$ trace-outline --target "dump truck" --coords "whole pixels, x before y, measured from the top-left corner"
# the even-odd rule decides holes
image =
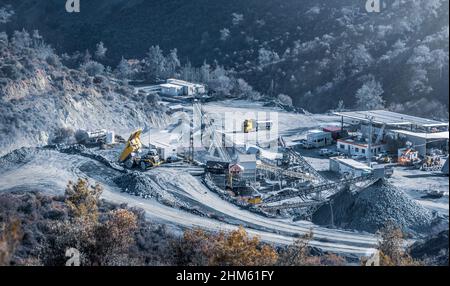
[[[143,130],[139,130],[132,133],[127,141],[124,149],[119,158],[119,163],[130,169],[137,167],[144,171],[151,168],[160,166],[162,162],[156,150],[150,150],[146,155],[141,155],[143,145],[140,138]]]
[[[243,129],[244,133],[250,133],[255,131],[257,132],[261,130],[271,130],[273,126],[273,122],[271,121],[260,121],[252,119],[248,119],[244,121],[243,125]]]

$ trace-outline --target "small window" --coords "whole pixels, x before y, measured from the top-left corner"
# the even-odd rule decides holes
[[[366,149],[362,149],[362,153],[365,154],[366,153]]]
[[[359,152],[359,148],[355,148],[355,151],[358,152]]]
[[[345,149],[345,145],[341,144],[340,143],[340,147],[339,145],[340,149]]]

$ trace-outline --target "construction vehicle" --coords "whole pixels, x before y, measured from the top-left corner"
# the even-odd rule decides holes
[[[248,119],[244,121],[243,128],[244,133],[250,133],[255,131],[257,132],[261,130],[271,130],[273,125],[273,122],[271,121],[259,121],[251,119]]]
[[[250,197],[246,198],[247,203],[253,205],[258,205],[262,203],[263,201],[261,196],[259,194],[258,196]]]
[[[420,170],[425,171],[441,171],[443,166],[443,164],[441,158],[438,156],[426,156],[426,158],[422,161],[420,166]]]
[[[242,196],[238,198],[241,201],[246,203],[250,205],[255,205],[253,206],[259,205],[263,203],[263,200],[261,195],[257,195],[253,196]]]
[[[411,148],[406,148],[402,149],[399,149],[398,164],[402,166],[412,166],[417,165],[420,161],[419,157],[418,152]]]
[[[119,158],[119,162],[123,164],[130,169],[138,167],[143,171],[154,167],[160,166],[162,162],[156,150],[151,150],[145,155],[141,156],[143,144],[142,143],[140,137],[142,133],[142,130],[139,130],[132,133],[127,141],[124,149]]]
[[[392,158],[389,155],[385,154],[380,154],[375,157],[375,158],[377,162],[377,163],[384,164],[388,164],[392,162]]]

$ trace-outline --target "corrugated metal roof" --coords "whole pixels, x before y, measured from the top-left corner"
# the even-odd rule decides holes
[[[335,126],[327,126],[323,128],[324,131],[331,132],[336,132],[341,131],[341,127]]]
[[[434,120],[408,115],[393,112],[384,110],[375,110],[371,111],[364,111],[342,112],[337,112],[334,114],[348,118],[354,119],[360,121],[368,122],[370,117],[373,117],[373,122],[378,124],[382,124],[398,126],[403,125],[415,125],[425,127],[433,127],[448,126],[448,122],[442,122]]]
[[[402,130],[392,130],[392,132],[393,132],[410,136],[417,137],[423,139],[436,139],[438,140],[443,139],[441,140],[449,139],[449,133],[448,131],[444,132],[428,133],[420,133]]]
[[[348,166],[355,169],[364,170],[372,170],[372,168],[361,162],[357,161],[353,159],[346,158],[334,157],[335,158],[330,158],[330,160],[333,160],[340,163]]]
[[[167,83],[159,85],[164,88],[171,88],[182,89],[182,86],[177,85],[169,83]]]

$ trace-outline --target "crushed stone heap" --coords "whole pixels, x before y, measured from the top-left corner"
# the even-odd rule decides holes
[[[393,222],[407,232],[412,232],[423,233],[431,229],[434,218],[433,213],[411,199],[403,192],[392,185],[385,181],[380,181],[356,194],[345,191],[338,194],[332,199],[332,207],[328,204],[321,207],[313,214],[313,222],[320,225],[331,225],[331,208],[333,211],[333,223],[335,227],[375,233],[388,222]]]

